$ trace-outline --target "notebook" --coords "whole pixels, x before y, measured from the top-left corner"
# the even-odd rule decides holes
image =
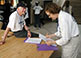
[[[38,44],[37,47],[38,51],[46,51],[55,50],[53,51],[58,50],[57,46],[49,46],[46,44]]]

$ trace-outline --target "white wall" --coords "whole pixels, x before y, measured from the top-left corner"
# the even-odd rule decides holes
[[[40,6],[43,2],[43,0],[32,0],[31,4],[33,5],[31,6],[35,5],[35,1],[39,1],[40,3],[39,2]]]
[[[64,2],[67,0],[53,0],[53,2],[62,7],[64,4]]]

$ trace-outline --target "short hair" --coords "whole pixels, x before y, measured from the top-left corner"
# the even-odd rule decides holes
[[[69,7],[70,3],[70,1],[68,0],[65,1],[65,6],[68,7]]]
[[[61,7],[56,4],[52,2],[48,3],[45,7],[45,11],[48,11],[53,14],[59,13],[59,12],[61,9]]]
[[[18,3],[17,5],[17,9],[18,7],[22,7],[26,8],[26,5],[23,3]]]

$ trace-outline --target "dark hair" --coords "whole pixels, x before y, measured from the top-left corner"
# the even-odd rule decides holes
[[[66,0],[68,1],[65,1],[66,8],[67,7],[69,7],[70,1]]]
[[[24,3],[18,3],[17,5],[17,9],[18,7],[22,7],[26,8],[26,7]]]
[[[61,9],[61,7],[54,3],[51,2],[47,4],[45,8],[45,11],[48,11],[53,14],[59,13],[59,12]]]
[[[36,4],[37,7],[38,5],[38,3],[34,3]]]

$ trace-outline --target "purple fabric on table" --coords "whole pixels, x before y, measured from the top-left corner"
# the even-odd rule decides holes
[[[54,50],[58,50],[57,46],[49,46],[46,44],[38,44],[37,47],[38,51],[45,51]]]

